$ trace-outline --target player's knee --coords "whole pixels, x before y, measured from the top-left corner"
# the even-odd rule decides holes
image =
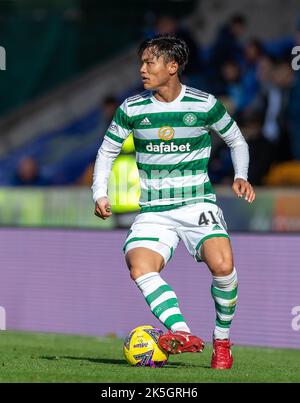
[[[132,250],[127,253],[125,257],[128,268],[130,272],[131,279],[135,281],[140,277],[151,272],[155,272],[159,273],[162,269],[164,265],[164,261],[162,256],[151,251],[141,249],[137,248]]]
[[[214,263],[211,267],[211,272],[212,270],[213,275],[218,276],[226,276],[231,274],[233,270],[233,264],[232,259],[226,258],[222,256],[217,259],[216,259]]]
[[[140,277],[151,272],[155,271],[153,269],[142,264],[138,264],[140,265],[131,265],[129,268],[130,272],[130,276],[133,281],[137,280]]]
[[[137,280],[140,277],[146,274],[153,272],[160,272],[159,267],[155,267],[157,266],[153,262],[151,263],[145,259],[135,258],[128,258],[127,261],[127,265],[130,272],[130,276],[133,281]]]
[[[143,275],[143,271],[138,267],[136,266],[132,266],[130,267],[129,268],[130,272],[130,276],[133,281],[137,280],[139,277]]]

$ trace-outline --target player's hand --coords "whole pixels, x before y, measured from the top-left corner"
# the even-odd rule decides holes
[[[252,186],[249,182],[243,179],[239,178],[237,178],[234,182],[232,186],[232,189],[235,194],[239,197],[245,197],[245,200],[251,203],[254,201],[256,196]]]
[[[94,214],[98,217],[102,218],[104,220],[108,218],[112,215],[111,208],[111,206],[107,197],[100,197],[95,204],[95,209]]]

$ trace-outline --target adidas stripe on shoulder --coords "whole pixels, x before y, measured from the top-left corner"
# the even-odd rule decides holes
[[[190,95],[204,99],[206,99],[206,101],[209,97],[209,94],[200,90],[191,87],[187,87],[186,89],[186,93]]]
[[[138,94],[134,96],[132,96],[126,99],[126,101],[127,103],[134,102],[140,98],[141,98],[139,94]]]
[[[151,97],[151,91],[145,91],[141,93],[131,97],[127,98],[126,101],[127,104],[131,104],[133,102],[137,102],[145,100]]]

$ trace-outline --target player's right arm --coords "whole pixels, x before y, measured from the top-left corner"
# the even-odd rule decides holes
[[[132,130],[129,116],[127,115],[126,100],[117,110],[111,123],[111,124],[106,132],[104,139],[101,146],[98,151],[93,174],[93,186],[92,184],[93,199],[95,203],[95,215],[103,219],[110,217],[112,215],[110,202],[108,198],[107,192],[109,176],[111,171],[114,160],[116,159],[120,152],[124,141]]]

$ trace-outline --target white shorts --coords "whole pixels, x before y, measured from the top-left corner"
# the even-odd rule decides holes
[[[196,261],[201,261],[201,246],[206,239],[214,237],[225,237],[229,238],[227,231],[227,226],[223,217],[222,211],[216,204],[204,202],[161,212],[148,212],[140,214],[136,217],[128,233],[123,249],[125,254],[130,250],[137,247],[145,247],[154,250],[162,255],[166,264],[170,260],[181,238],[187,249]]]

